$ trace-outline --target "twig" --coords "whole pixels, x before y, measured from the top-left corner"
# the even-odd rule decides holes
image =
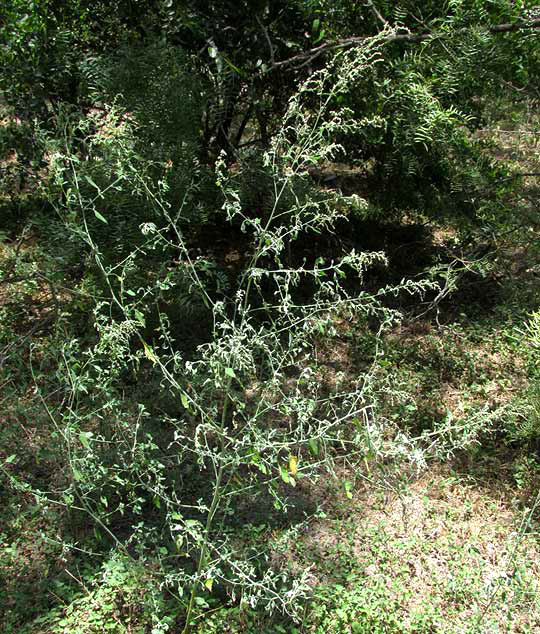
[[[499,33],[511,32],[524,29],[531,28],[540,28],[540,18],[536,18],[528,21],[524,21],[524,20],[513,23],[502,24],[496,25],[489,27],[489,31],[494,34]]]
[[[297,69],[301,68],[309,64],[324,53],[342,49],[348,49],[360,46],[367,41],[373,38],[370,34],[365,36],[357,36],[324,43],[316,47],[298,54],[290,58],[274,63],[269,70],[291,66]],[[396,42],[417,43],[441,38],[444,35],[436,32],[420,33],[403,32],[399,33],[392,33],[387,36],[382,38],[384,43],[388,44]],[[540,28],[540,18],[527,21],[521,21],[513,23],[495,25],[487,27],[488,31],[493,34],[498,34],[512,32],[520,30]]]
[[[259,16],[256,16],[256,19],[262,30],[268,45],[270,53],[270,61],[272,66],[273,66],[275,62],[274,55],[274,48],[272,45],[268,32],[266,28],[260,19]]]
[[[284,67],[289,65],[293,65],[298,69],[310,63],[324,53],[336,50],[353,48],[362,44],[374,37],[368,34],[367,36],[357,36],[324,43],[307,51],[298,54],[288,59],[277,62],[270,68],[270,70]],[[432,38],[431,34],[416,35],[408,33],[395,33],[382,39],[386,43],[390,43],[396,41],[411,41],[418,42]],[[295,63],[299,63],[298,67]]]
[[[52,315],[48,315],[43,319],[35,323],[27,334],[23,337],[9,344],[1,351],[0,356],[0,369],[8,358],[8,354],[12,348],[20,347],[22,345],[37,332],[54,322],[54,318]]]
[[[377,20],[381,22],[383,28],[387,28],[389,27],[389,23],[388,22],[382,15],[378,10],[371,0],[366,0],[366,5],[371,11],[374,15]]]

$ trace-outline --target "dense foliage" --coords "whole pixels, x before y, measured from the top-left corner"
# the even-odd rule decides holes
[[[332,473],[345,500],[351,500],[353,485],[344,468],[380,475],[380,487],[397,492],[397,474],[420,475],[429,463],[468,450],[488,433],[499,433],[508,447],[538,444],[538,364],[528,352],[531,385],[515,403],[482,403],[461,418],[423,416],[407,386],[393,378],[386,341],[404,319],[437,323],[449,297],[474,292],[476,280],[493,281],[498,260],[496,234],[523,236],[538,226],[513,164],[501,159],[479,132],[493,116],[493,102],[532,103],[540,87],[539,16],[533,1],[449,0],[445,2],[315,0],[68,2],[7,0],[0,10],[1,171],[0,236],[4,266],[0,275],[2,379],[7,413],[0,459],[5,498],[12,505],[11,532],[28,513],[42,537],[48,573],[36,580],[37,602],[24,610],[25,592],[5,601],[5,632],[159,632],[220,631],[213,612],[227,611],[225,626],[255,632],[258,619],[273,619],[274,632],[433,631],[419,620],[403,631],[397,619],[364,613],[372,595],[317,589],[310,566],[287,560],[286,552],[310,522],[325,513],[312,497],[318,481]],[[355,370],[342,371],[332,355],[344,339],[357,349]],[[516,331],[532,352],[538,349],[538,312]],[[35,436],[21,447],[18,436],[29,418],[36,422]],[[339,601],[349,602],[358,620],[337,613]],[[437,250],[435,232],[452,236]],[[78,579],[86,593],[77,595],[71,582]]]

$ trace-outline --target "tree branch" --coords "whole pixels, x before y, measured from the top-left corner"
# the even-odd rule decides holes
[[[268,69],[271,70],[291,66],[297,69],[301,68],[311,63],[317,58],[324,53],[342,49],[349,49],[360,45],[375,36],[357,36],[324,43],[307,51],[305,51],[285,60],[276,62]],[[425,41],[438,39],[443,36],[435,32],[414,33],[407,32],[403,33],[392,33],[383,38],[384,43],[402,42],[413,43],[419,43]],[[486,28],[491,34],[498,34],[512,32],[520,30],[540,28],[540,18],[536,18],[528,21],[521,21],[513,23],[494,25]]]
[[[528,21],[521,21],[513,23],[496,25],[489,27],[489,31],[494,34],[509,32],[531,28],[540,28],[540,18],[536,18]]]
[[[372,0],[366,0],[366,5],[371,11],[377,20],[382,24],[383,28],[385,28],[389,27],[389,23],[388,22],[377,9]]]
[[[257,14],[256,19],[257,21],[260,26],[268,45],[270,54],[270,59],[271,65],[274,65],[275,60],[274,59],[274,48],[271,42],[268,32],[258,15]]]

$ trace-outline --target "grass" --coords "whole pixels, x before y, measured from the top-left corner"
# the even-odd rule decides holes
[[[326,517],[311,521],[289,554],[296,566],[311,567],[315,595],[301,623],[280,623],[253,612],[223,609],[214,612],[200,625],[199,632],[250,632],[255,631],[321,634],[442,632],[447,634],[498,632],[535,632],[540,625],[540,548],[538,531],[527,521],[529,510],[518,508],[515,483],[503,455],[485,456],[471,468],[467,457],[456,459],[455,464],[432,466],[428,472],[411,482],[395,496],[366,484],[355,487],[352,500],[346,499]],[[495,468],[500,468],[498,480],[492,477]]]
[[[336,563],[341,561],[341,578],[327,585],[320,596],[332,596],[332,587],[338,587],[340,599],[314,610],[315,622],[305,632],[348,632],[347,627],[359,622],[358,631],[437,632],[534,631],[539,619],[538,591],[539,575],[537,534],[520,535],[521,513],[513,507],[511,492],[484,485],[473,474],[439,466],[406,487],[400,494],[384,501],[366,487],[355,494],[345,521],[328,522],[325,529],[315,530],[316,544],[324,544],[320,561],[335,575]],[[313,546],[308,537],[306,552],[311,552]]]

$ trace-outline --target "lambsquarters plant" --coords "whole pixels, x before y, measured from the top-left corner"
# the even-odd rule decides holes
[[[383,326],[395,323],[400,315],[382,304],[388,294],[422,292],[433,283],[407,282],[372,293],[362,290],[362,278],[371,265],[385,263],[384,253],[350,253],[339,259],[318,259],[314,264],[292,265],[295,242],[298,236],[331,230],[336,220],[364,210],[364,200],[331,190],[317,191],[308,185],[307,170],[336,156],[341,148],[332,139],[378,122],[353,120],[346,108],[331,110],[332,103],[379,61],[383,33],[360,48],[338,55],[324,71],[313,73],[292,98],[280,132],[260,161],[261,181],[269,183],[264,214],[248,209],[236,184],[242,160],[231,175],[222,159],[215,170],[223,196],[223,214],[250,236],[250,249],[240,276],[220,294],[213,291],[211,263],[189,250],[181,228],[183,215],[197,202],[196,163],[192,182],[176,209],[166,203],[166,176],[156,184],[134,150],[129,119],[112,113],[107,125],[116,132],[88,140],[89,155],[84,163],[76,160],[68,140],[54,160],[57,182],[65,194],[58,210],[68,227],[87,244],[109,292],[94,308],[98,342],[84,353],[76,343],[64,348],[65,376],[71,394],[58,425],[69,450],[72,478],[62,500],[89,513],[101,534],[109,535],[115,547],[157,576],[160,587],[175,593],[185,612],[185,634],[206,604],[205,597],[217,589],[252,605],[259,604],[295,615],[308,591],[309,569],[293,574],[270,564],[269,553],[262,548],[248,556],[228,527],[239,503],[265,494],[274,500],[275,512],[286,512],[289,494],[301,479],[314,478],[330,469],[336,445],[359,451],[369,447],[371,372],[332,389],[322,384],[317,359],[317,340],[333,331],[336,316],[364,315]],[[128,256],[115,262],[101,252],[99,236],[110,222],[101,204],[109,189],[134,193],[147,204],[149,221],[141,225],[143,238]],[[151,303],[159,308],[162,294],[176,289],[201,299],[212,319],[211,336],[189,358],[181,354],[169,317],[158,308],[158,326],[148,328],[145,315]],[[168,413],[155,422],[146,407],[125,392],[118,378],[127,372],[142,381],[152,377],[161,394],[176,402],[176,416]],[[111,162],[109,185],[98,184],[90,171],[106,155]],[[186,480],[186,465],[202,474],[206,487],[194,496]],[[173,254],[174,267],[163,266],[149,276],[142,274],[158,254]],[[133,519],[128,529],[117,530],[114,520],[120,515]],[[156,616],[156,632],[167,629]]]

